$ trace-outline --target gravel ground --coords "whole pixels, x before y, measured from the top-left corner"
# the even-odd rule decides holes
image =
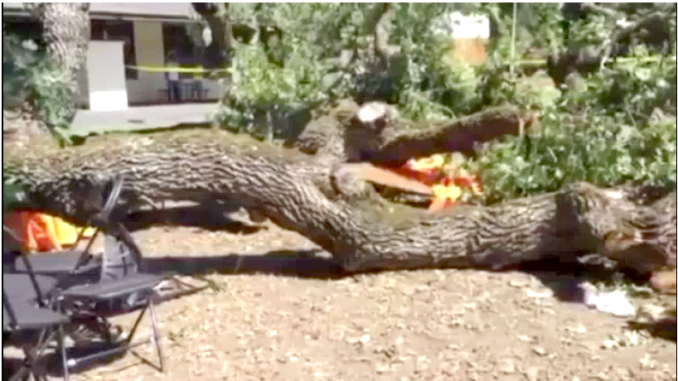
[[[676,380],[676,343],[628,329],[627,320],[605,314],[578,303],[559,300],[554,296],[552,284],[572,284],[578,280],[572,276],[448,269],[442,270],[387,272],[340,277],[327,259],[313,255],[314,245],[297,234],[270,226],[253,234],[218,232],[185,227],[154,227],[133,233],[152,268],[192,274],[205,274],[215,287],[159,305],[158,310],[167,364],[163,374],[148,364],[157,362],[152,346],[145,346],[107,364],[76,374],[74,380],[376,380],[603,380]],[[116,319],[121,324],[131,323],[132,315]],[[144,323],[138,335],[145,336],[151,332]]]

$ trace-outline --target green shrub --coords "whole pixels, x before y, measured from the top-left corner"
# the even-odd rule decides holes
[[[329,95],[330,91],[325,91],[323,67],[314,63],[311,53],[305,49],[305,44],[294,44],[295,48],[288,54],[288,62],[283,68],[270,62],[262,46],[244,46],[237,49],[235,58],[236,66],[233,70],[232,82],[224,95],[217,119],[224,128],[237,132],[246,132],[259,137],[270,135],[277,136],[284,133],[279,123],[271,123],[271,118],[275,120],[284,119],[286,115],[308,105],[324,101]]]
[[[37,112],[39,119],[48,125],[55,133],[60,134],[62,130],[68,127],[72,113],[69,102],[72,97],[74,90],[66,74],[59,70],[31,40],[22,41],[15,35],[3,35],[3,97],[6,101],[6,105],[19,106],[25,102],[30,102]]]
[[[625,114],[629,123],[647,123],[651,115],[658,109],[675,115],[676,109],[676,61],[659,56],[650,56],[642,46],[635,48],[630,60],[615,65],[585,77],[585,85],[581,90],[568,92],[563,100],[564,105],[569,106],[571,111],[575,109],[581,110],[590,109],[610,115],[621,113]]]
[[[633,42],[629,42],[627,55],[591,74],[566,78],[564,88],[556,88],[544,70],[528,75],[528,70],[518,65],[509,70],[514,53],[517,60],[532,55],[560,54],[572,47],[584,48],[599,47],[611,39],[617,29],[612,19],[593,14],[572,18],[562,13],[559,4],[520,4],[515,41],[511,37],[513,5],[492,3],[459,5],[439,4],[392,4],[389,44],[400,46],[402,59],[393,66],[404,70],[373,70],[375,58],[371,51],[372,37],[362,29],[370,6],[363,4],[326,4],[306,5],[273,3],[249,9],[248,17],[263,16],[284,28],[286,35],[278,48],[284,57],[284,65],[270,64],[263,46],[239,46],[236,51],[233,85],[224,96],[221,123],[231,129],[268,137],[281,135],[287,124],[278,121],[295,109],[339,97],[370,97],[376,94],[396,105],[403,117],[415,120],[454,118],[480,111],[486,107],[507,104],[535,110],[540,114],[541,129],[523,137],[510,137],[483,147],[476,158],[465,164],[482,178],[489,202],[559,189],[567,183],[585,180],[603,187],[628,183],[661,185],[676,182],[676,62]],[[498,37],[490,42],[487,63],[477,67],[449,60],[450,39],[433,31],[431,26],[439,15],[458,8],[489,14],[497,21]],[[349,65],[337,71],[337,56],[348,51],[362,51]]]
[[[664,120],[640,127],[624,124],[623,118],[597,115],[584,119],[578,119],[562,113],[551,113],[541,118],[541,130],[533,135],[506,138],[502,141],[488,144],[479,151],[479,156],[467,165],[482,178],[486,193],[486,201],[491,202],[560,189],[563,185],[579,181],[587,181],[600,186],[614,186],[628,183],[648,185],[664,185],[676,182],[676,120]]]

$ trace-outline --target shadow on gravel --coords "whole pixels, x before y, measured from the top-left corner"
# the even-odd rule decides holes
[[[59,352],[51,351],[42,355],[38,364],[33,369],[38,375],[43,377],[48,376],[56,378],[63,378],[63,366],[61,357]],[[125,356],[125,352],[120,352],[115,354],[105,356],[70,368],[69,373],[71,376],[84,373],[92,369],[102,366],[109,365]],[[98,353],[108,349],[112,349],[116,345],[102,343],[90,343],[85,347],[76,348],[72,347],[67,348],[69,359],[78,358]],[[20,369],[23,363],[23,358],[7,356],[3,358],[3,380],[8,380],[14,373]],[[133,349],[129,352],[136,357],[138,362],[128,366],[135,366],[141,364],[146,364],[155,368],[159,368],[155,364],[140,355]],[[36,379],[42,379],[37,376]]]
[[[157,273],[169,272],[187,276],[217,273],[225,275],[258,274],[266,274],[305,278],[326,279],[337,279],[354,275],[345,272],[329,254],[321,250],[289,251],[283,250],[257,254],[234,254],[220,255],[162,256],[144,257],[144,264],[146,271]],[[610,280],[616,271],[608,266],[580,262],[562,263],[556,259],[526,263],[517,268],[506,269],[497,271],[521,271],[534,276],[554,292],[554,296],[560,301],[578,303],[583,302],[584,294],[580,284],[587,282]],[[632,281],[640,283],[648,280],[633,274],[626,274]],[[473,271],[486,271],[482,269],[467,269]]]
[[[654,337],[656,337],[675,342],[677,341],[676,316],[672,317],[666,317],[654,322],[643,323],[633,322],[629,322],[629,328],[640,330],[644,330]]]
[[[235,254],[219,256],[149,257],[145,259],[150,272],[172,272],[184,275],[197,275],[215,272],[223,274],[250,274],[261,273],[305,278],[334,279],[348,276],[328,254],[320,251],[278,251],[257,255],[243,255]],[[178,206],[166,209],[141,211],[130,214],[124,219],[125,226],[131,231],[141,230],[157,225],[197,227],[213,231],[225,231],[238,234],[253,234],[267,227],[247,224],[240,219],[247,213],[237,212],[238,207],[232,205],[207,202],[202,205]],[[535,276],[547,287],[552,289],[556,298],[561,301],[579,303],[583,302],[584,293],[580,285],[585,282],[610,280],[615,272],[614,265],[597,256],[590,256],[563,263],[559,258],[545,259],[498,271],[521,271]],[[632,273],[624,273],[625,277],[632,282],[642,283],[647,282],[648,278]]]
[[[574,261],[564,262],[556,258],[524,263],[516,269],[529,274],[540,280],[544,285],[552,290],[555,298],[563,302],[584,303],[584,291],[581,286],[586,282],[604,282],[612,280],[614,275],[623,275],[626,281],[632,283],[640,285],[649,281],[648,277],[629,270],[620,270],[610,261],[598,256],[581,257]]]
[[[191,256],[181,257],[175,256],[159,257],[155,256],[143,258],[145,270],[154,273],[162,273],[169,272],[184,275],[203,275],[213,273],[217,273],[225,275],[258,274],[269,274],[305,278],[330,279],[336,279],[347,275],[333,259],[318,250],[310,250],[306,251],[274,251],[259,255],[243,255],[235,254],[219,256]]]
[[[253,254],[241,255],[235,254],[216,256],[187,256],[147,257],[143,260],[147,271],[155,273],[173,273],[188,276],[204,275],[214,273],[225,275],[264,274],[327,280],[335,280],[354,275],[344,272],[328,253],[317,250],[305,251],[274,251],[259,255]],[[563,263],[557,260],[543,260],[537,262],[527,263],[517,268],[502,270],[506,271],[519,271],[532,275],[553,291],[553,296],[559,301],[573,303],[584,303],[584,290],[581,285],[586,282],[609,281],[618,270],[606,265],[581,262]],[[629,322],[631,328],[645,330],[651,335],[674,341],[676,340],[675,319],[640,325]],[[647,281],[646,278],[633,273],[625,273],[625,277],[628,281],[640,284]],[[485,271],[476,269],[467,269],[473,271]]]
[[[191,205],[164,209],[141,211],[134,212],[127,215],[122,220],[127,229],[131,231],[143,230],[155,226],[176,226],[197,227],[211,231],[225,231],[235,234],[253,234],[265,228],[264,226],[249,225],[237,219],[233,218],[233,213],[238,209],[222,205],[196,206]]]

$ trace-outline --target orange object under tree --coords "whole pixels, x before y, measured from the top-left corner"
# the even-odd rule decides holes
[[[410,160],[404,165],[392,170],[399,174],[416,180],[431,186],[433,197],[432,201],[429,207],[429,211],[436,211],[441,210],[454,204],[466,194],[470,192],[474,194],[482,194],[482,188],[479,178],[466,170],[455,165],[447,165],[445,158],[441,155],[434,155],[430,157]]]
[[[71,246],[76,243],[78,232],[80,228],[72,225],[57,217],[42,213],[27,211],[12,211],[4,213],[4,223],[21,241],[22,249],[28,251],[46,252],[62,250],[64,246]],[[83,237],[91,237],[94,229],[86,229]]]

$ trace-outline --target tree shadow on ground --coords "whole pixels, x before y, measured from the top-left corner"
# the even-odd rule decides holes
[[[353,275],[343,271],[330,255],[320,250],[298,251],[277,251],[256,255],[191,256],[179,257],[174,256],[146,258],[148,269],[154,272],[172,272],[184,275],[196,275],[214,272],[225,274],[249,274],[262,273],[307,278],[334,279]],[[600,256],[590,255],[565,262],[559,257],[546,258],[495,271],[521,271],[532,275],[553,291],[554,297],[563,302],[583,303],[585,294],[581,284],[588,282],[598,282],[612,279],[614,274],[620,272],[611,262]],[[216,231],[226,230],[232,233],[252,234],[266,227],[249,225],[238,220],[235,206],[226,204],[205,203],[207,204],[133,213],[127,216],[125,223],[129,230],[133,231],[159,225],[200,227],[207,230]],[[638,284],[642,284],[648,282],[648,277],[628,271],[623,273],[626,280]]]
[[[611,261],[596,255],[584,256],[571,261],[564,262],[557,258],[550,258],[521,264],[515,269],[529,274],[541,281],[543,285],[551,289],[558,300],[564,302],[583,303],[585,295],[583,284],[587,282],[610,282],[615,276],[622,276],[624,281],[637,285],[646,284],[649,279],[648,275],[640,274],[632,270],[620,269]]]
[[[628,326],[632,329],[647,331],[651,336],[664,339],[670,341],[676,342],[677,338],[676,317],[665,317],[653,322],[646,322],[642,323],[638,322],[630,322]]]
[[[189,276],[216,273],[227,275],[258,274],[268,274],[304,278],[329,279],[336,279],[351,275],[343,271],[336,261],[319,250],[307,250],[303,251],[274,251],[259,255],[243,255],[239,254],[200,256],[185,256],[145,257],[143,262],[144,270],[153,273],[172,273]]]
[[[144,270],[154,273],[172,273],[189,276],[216,273],[227,275],[256,274],[268,274],[304,278],[327,279],[338,279],[355,275],[344,271],[336,260],[327,252],[319,250],[290,251],[282,250],[259,254],[237,254],[201,256],[197,255],[185,256],[156,256],[144,258]],[[584,302],[584,294],[581,286],[583,282],[603,281],[611,279],[616,270],[602,265],[593,265],[579,262],[563,263],[555,259],[551,259],[527,263],[517,267],[504,269],[496,272],[519,271],[532,275],[553,291],[555,297],[561,301],[579,303]],[[467,268],[462,270],[488,271],[485,269]],[[633,279],[634,282],[640,283],[643,279]]]
[[[236,219],[232,214],[238,210],[232,206],[211,204],[209,205],[196,205],[176,207],[156,210],[137,211],[126,215],[121,219],[127,229],[132,232],[146,229],[157,226],[180,226],[201,228],[210,231],[225,231],[235,234],[253,234],[265,228],[265,226],[259,226],[255,224],[250,225]]]
[[[229,255],[148,257],[144,259],[145,270],[154,273],[172,273],[189,276],[204,275],[215,273],[226,275],[261,274],[328,280],[336,280],[356,275],[344,271],[329,254],[320,250],[306,250],[304,251],[273,251],[259,255],[251,254],[246,255],[234,254]],[[608,264],[592,264],[585,261],[577,261],[564,263],[556,259],[547,259],[534,262],[526,263],[514,268],[501,270],[496,272],[518,271],[532,275],[546,287],[552,290],[554,298],[562,302],[583,304],[585,299],[585,291],[582,285],[586,282],[608,282],[618,270]],[[672,326],[664,321],[646,324],[642,326],[629,322],[630,327],[646,331],[653,336],[675,341],[676,337],[675,318]],[[624,277],[633,283],[640,284],[646,283],[648,278],[628,271]],[[483,271],[484,269],[467,268],[460,270]]]

